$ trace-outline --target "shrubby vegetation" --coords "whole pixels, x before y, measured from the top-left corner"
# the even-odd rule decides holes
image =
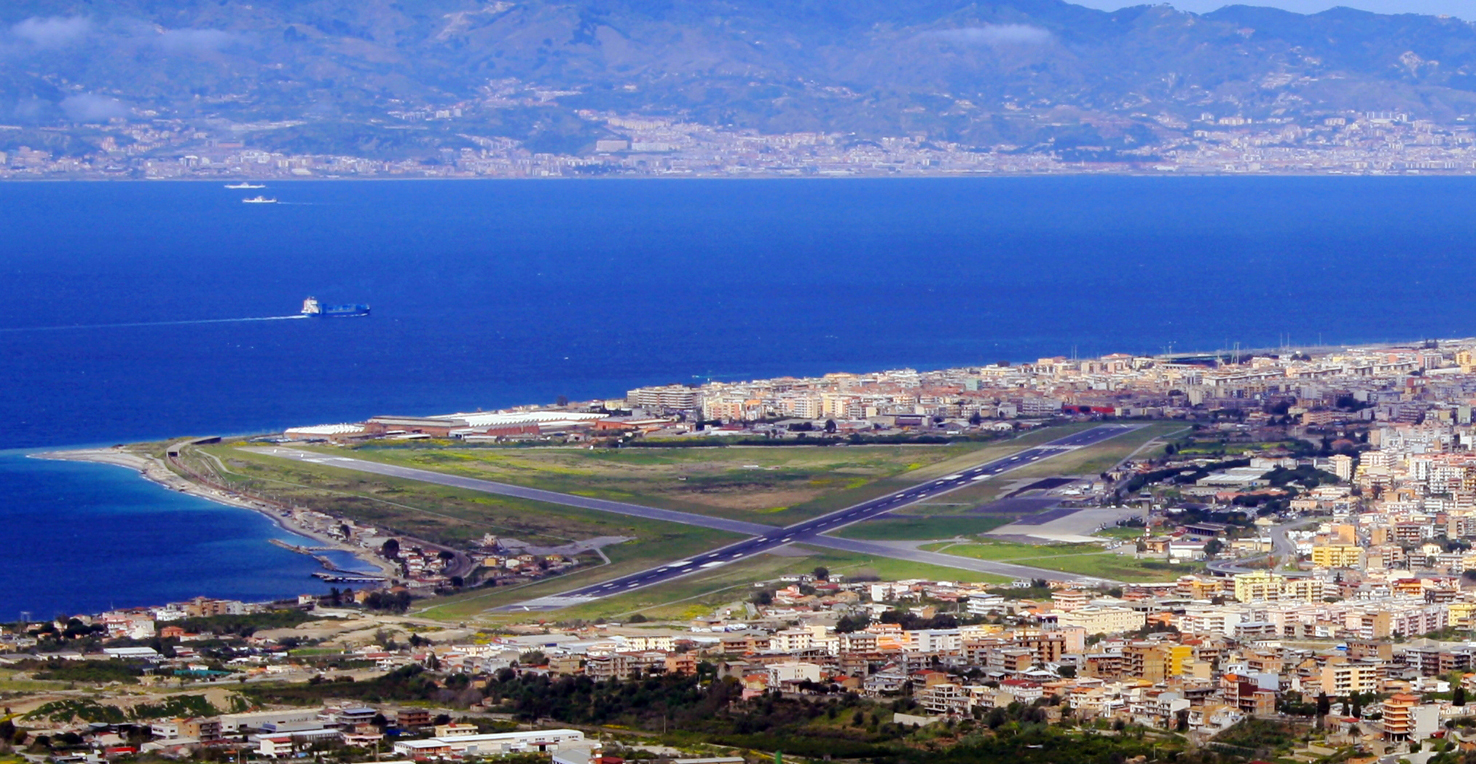
[[[372,680],[354,681],[351,677],[317,678],[307,683],[276,686],[255,686],[243,688],[242,693],[262,703],[282,703],[298,705],[320,704],[327,699],[355,699],[370,703],[418,701],[430,701],[441,705],[465,707],[480,702],[483,696],[467,674],[458,674],[440,678],[416,665],[409,665]]]
[[[33,677],[39,680],[94,683],[99,684],[118,682],[135,685],[144,672],[141,666],[116,660],[100,661],[65,661],[54,658],[46,661],[27,661],[17,664],[16,668],[34,672]]]
[[[1120,492],[1127,494],[1135,493],[1152,484],[1166,482],[1177,485],[1190,485],[1216,471],[1250,466],[1250,459],[1235,459],[1215,463],[1192,469],[1180,467],[1162,469],[1135,475],[1119,488]]]
[[[115,724],[150,719],[198,716],[216,716],[223,713],[202,695],[178,695],[171,696],[156,704],[142,703],[127,709],[89,699],[71,699],[48,702],[22,717],[28,720],[42,720],[61,723],[92,722]]]
[[[267,612],[239,615],[225,615],[188,618],[173,623],[188,632],[249,637],[259,630],[295,627],[303,623],[314,620],[314,616],[304,611],[296,610],[276,610]]]

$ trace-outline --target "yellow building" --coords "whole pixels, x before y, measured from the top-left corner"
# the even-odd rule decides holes
[[[1448,602],[1448,621],[1453,626],[1464,629],[1471,628],[1476,622],[1473,618],[1476,614],[1476,603],[1463,601]]]
[[[1223,588],[1221,579],[1204,576],[1185,575],[1179,578],[1176,583],[1176,590],[1179,595],[1192,599],[1201,600],[1210,599],[1223,593]]]
[[[1058,624],[1064,627],[1080,627],[1088,634],[1110,634],[1135,631],[1146,626],[1146,614],[1129,608],[1094,606],[1087,606],[1068,613],[1062,613],[1058,618]]]
[[[1314,578],[1292,578],[1285,581],[1280,596],[1280,600],[1287,601],[1320,602],[1324,596],[1324,581]]]
[[[1328,660],[1323,666],[1321,672],[1321,691],[1330,696],[1345,697],[1353,693],[1369,693],[1376,692],[1378,688],[1378,671],[1375,664],[1349,661],[1347,658],[1337,657]]]
[[[1418,724],[1416,713],[1421,707],[1421,700],[1419,696],[1406,693],[1397,693],[1383,701],[1383,719],[1382,723],[1385,740],[1408,740],[1415,737]]]
[[[1362,549],[1356,545],[1346,544],[1329,544],[1314,547],[1312,551],[1312,561],[1315,568],[1349,568],[1360,569],[1364,567],[1364,554]]]
[[[1279,599],[1286,582],[1287,577],[1267,571],[1257,571],[1252,573],[1240,574],[1233,576],[1235,599],[1240,602],[1248,602],[1262,600],[1274,601]]]
[[[1166,645],[1167,659],[1167,669],[1170,676],[1178,676],[1185,674],[1185,667],[1193,663],[1193,649],[1191,645],[1176,644]]]
[[[1164,679],[1169,668],[1167,652],[1162,645],[1154,643],[1134,643],[1123,647],[1123,675],[1156,683]]]

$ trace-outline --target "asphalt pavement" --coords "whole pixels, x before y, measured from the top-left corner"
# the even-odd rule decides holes
[[[1056,579],[1101,580],[1015,565],[914,550],[907,550],[821,535],[849,525],[876,518],[897,509],[989,479],[1018,468],[1135,430],[1136,425],[1105,425],[1073,434],[1002,458],[790,526],[766,532],[722,548],[553,596],[498,609],[505,611],[553,610],[593,599],[642,588],[728,564],[790,543],[802,543],[963,569],[1027,578],[1047,576]]]
[[[1068,574],[1008,564],[857,542],[820,535],[980,482],[1081,447],[1090,446],[1137,429],[1138,425],[1116,424],[1095,427],[961,471],[782,528],[542,490],[351,458],[278,447],[249,448],[254,452],[292,460],[594,510],[723,530],[751,537],[719,549],[557,595],[499,609],[505,611],[550,610],[593,599],[642,588],[731,563],[788,544],[802,542],[827,547],[939,565],[1026,578],[1034,577],[1073,578]]]
[[[1316,524],[1318,519],[1304,519],[1294,522],[1273,526],[1269,532],[1272,542],[1272,551],[1268,554],[1263,553],[1235,559],[1210,561],[1205,565],[1211,573],[1227,576],[1268,570],[1266,561],[1269,557],[1275,560],[1276,564],[1272,566],[1278,574],[1293,578],[1311,577],[1316,573],[1309,571],[1278,569],[1282,562],[1289,558],[1294,561],[1296,557],[1296,544],[1289,539],[1288,531]]]
[[[722,530],[745,535],[758,535],[774,530],[772,526],[662,509],[525,487],[419,469],[279,447],[254,447],[246,451],[307,463],[467,489],[492,494],[540,501],[560,505]]]

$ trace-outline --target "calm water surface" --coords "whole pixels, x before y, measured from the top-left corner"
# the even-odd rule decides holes
[[[246,205],[218,184],[7,184],[0,194],[0,449],[113,443],[178,435],[246,433],[390,413],[425,414],[570,398],[617,396],[640,384],[1030,360],[1043,355],[1275,346],[1282,341],[1342,343],[1476,334],[1476,304],[1467,297],[1476,275],[1476,184],[1464,179],[1045,178],[965,180],[441,182],[290,183],[268,189],[282,205]],[[0,567],[0,618],[210,595],[259,598],[316,590],[309,561],[261,542],[279,532],[265,518],[157,489],[116,468],[40,463],[10,450],[0,455],[0,533],[26,562]],[[111,326],[291,315],[310,293],[328,302],[368,302],[373,318]]]

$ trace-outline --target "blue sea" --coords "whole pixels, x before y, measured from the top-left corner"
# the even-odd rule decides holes
[[[714,181],[304,182],[271,184],[278,205],[243,205],[242,193],[206,183],[21,183],[0,185],[0,445],[0,529],[12,555],[0,571],[0,617],[84,611],[203,595],[261,598],[318,590],[311,561],[263,542],[282,533],[265,518],[155,488],[118,468],[25,460],[26,449],[108,444],[172,436],[262,432],[297,425],[610,396],[644,384],[1033,360],[1038,356],[1359,342],[1476,335],[1476,184],[1463,178],[1079,178]],[[293,315],[305,296],[374,306],[367,319],[228,321]]]

